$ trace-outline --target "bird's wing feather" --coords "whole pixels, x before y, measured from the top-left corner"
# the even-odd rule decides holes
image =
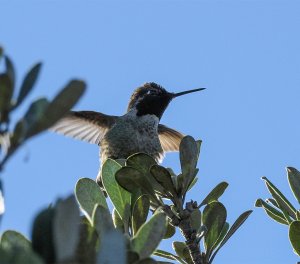
[[[114,125],[118,117],[114,116],[106,115],[98,112],[90,111],[81,111],[77,112],[73,111],[66,116],[61,119],[53,126],[49,129],[58,133],[95,144],[99,144],[102,139],[107,131]]]
[[[159,139],[164,152],[180,151],[179,150],[179,146],[181,141],[184,136],[184,135],[177,131],[173,129],[168,127],[161,124],[160,125],[159,123],[158,128]]]

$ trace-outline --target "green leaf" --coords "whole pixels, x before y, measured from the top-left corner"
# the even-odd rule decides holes
[[[197,172],[196,173],[196,169],[198,158],[199,153],[198,148],[199,150],[198,145],[194,138],[190,136],[185,136],[181,141],[179,148],[180,156],[180,160],[182,172],[182,191],[183,195],[185,194],[189,186],[192,182],[196,176]]]
[[[267,187],[269,191],[278,204],[280,208],[283,212],[287,221],[290,222],[288,215],[295,219],[296,210],[293,206],[287,199],[266,177],[262,177],[263,181],[264,180]]]
[[[121,217],[123,221],[127,221],[129,216],[126,211],[126,204],[130,204],[130,193],[128,192],[120,186],[119,185],[116,180],[115,176],[117,171],[121,168],[123,167],[113,160],[109,159],[107,159],[103,165],[102,168],[102,179],[104,187],[116,209]]]
[[[173,197],[177,197],[177,193],[174,185],[172,179],[171,175],[167,169],[161,166],[155,164],[150,168],[150,172],[158,183],[162,186],[164,187],[165,192],[170,193]]]
[[[191,227],[197,231],[198,231],[201,226],[201,214],[200,210],[196,209],[197,210],[193,210],[190,216],[191,226]]]
[[[76,249],[79,241],[80,213],[76,201],[75,197],[73,195],[65,199],[58,202],[55,208],[55,214],[53,222],[53,234],[56,257],[57,262],[61,262],[74,259],[75,257]]]
[[[144,192],[144,193],[149,195],[152,201],[156,202],[158,204],[160,203],[156,196],[154,192],[154,190],[151,184],[147,178],[146,175],[143,175],[142,172],[132,167],[122,167],[121,169],[116,172],[115,176],[117,181],[123,188],[132,193],[137,191],[135,190],[140,189]]]
[[[174,241],[172,244],[172,246],[178,256],[187,263],[193,263],[193,262],[190,255],[188,248],[186,244],[182,242]]]
[[[224,225],[222,230],[218,238],[213,247],[211,251],[210,256],[207,257],[208,260],[209,258],[212,254],[213,250],[215,250],[217,247],[222,241],[226,235],[230,226],[228,222],[227,221]]]
[[[299,257],[300,255],[300,221],[293,221],[291,225],[289,227],[289,238],[293,248],[295,252]]]
[[[180,152],[180,160],[182,171],[184,174],[188,174],[196,168],[198,159],[198,146],[196,142],[193,137],[189,136],[185,136],[182,140],[180,144],[179,150]]]
[[[148,154],[142,153],[138,153],[131,155],[126,161],[126,166],[135,168],[143,174],[151,184],[152,185],[154,190],[160,193],[163,193],[163,187],[158,183],[150,172],[150,169],[152,166],[157,164],[155,160],[150,156]]]
[[[213,202],[209,204],[204,208],[202,219],[203,225],[205,225],[207,229],[207,231],[205,235],[204,236],[204,244],[206,251],[206,255],[209,256],[213,249],[216,242],[222,231],[224,224],[225,226],[227,214],[226,209],[222,203],[218,202]]]
[[[174,236],[176,232],[176,230],[174,226],[170,224],[170,223],[168,220],[165,236],[164,234],[164,239],[168,239]]]
[[[196,140],[197,148],[198,152],[197,161],[199,159],[202,142],[202,140]]]
[[[111,264],[118,263],[122,264],[126,264],[126,253],[125,240],[123,235],[120,231],[115,229],[109,211],[105,208],[99,205],[96,205],[93,216],[94,225],[100,237],[100,246],[99,251],[97,255],[97,259],[96,263],[98,264],[102,263]]]
[[[138,253],[141,259],[149,257],[155,250],[163,238],[165,234],[166,230],[166,217],[164,213],[156,213],[151,217],[149,221],[143,224],[137,233],[133,238],[131,242],[131,246],[134,251]]]
[[[59,93],[48,106],[45,110],[43,115],[39,118],[35,124],[31,126],[28,132],[27,137],[33,136],[49,128],[57,122],[61,118],[68,113],[70,109],[74,106],[82,95],[85,90],[85,83],[81,81],[76,80],[72,80],[66,85],[64,89],[59,92]]]
[[[47,263],[54,263],[55,261],[55,255],[53,237],[53,226],[54,212],[54,208],[50,207],[41,211],[36,217],[34,220],[33,224],[32,233],[32,246],[33,250],[39,254],[45,261]]]
[[[224,192],[228,186],[228,183],[226,182],[221,182],[209,193],[201,203],[199,206],[200,207],[204,205],[208,204],[214,201],[218,201],[219,198]]]
[[[12,88],[14,91],[15,81],[15,70],[12,62],[8,56],[5,56],[5,62],[6,68],[6,72],[9,77],[11,82]]]
[[[11,103],[11,99],[13,94],[13,87],[10,78],[8,74],[0,74],[0,122],[7,123],[8,121],[8,116]]]
[[[76,259],[77,263],[95,263],[96,259],[96,247],[98,239],[98,236],[96,231],[92,226],[90,222],[87,218],[83,216],[81,219],[80,228],[80,238],[79,243],[77,247],[76,254]]]
[[[152,157],[145,153],[135,153],[127,158],[126,162],[126,166],[132,167],[137,169],[144,173],[148,173],[153,165],[157,164],[155,160]]]
[[[193,180],[188,187],[187,191],[191,190],[197,182],[198,180],[198,178],[194,178]],[[198,171],[197,172],[198,174]]]
[[[41,98],[31,103],[31,104],[25,115],[23,119],[23,125],[24,131],[22,131],[21,135],[22,135],[20,140],[18,141],[21,142],[27,138],[29,138],[31,135],[32,128],[45,116],[45,113],[49,105],[49,101],[45,98]]]
[[[300,210],[297,210],[296,214],[297,220],[300,220]]]
[[[266,202],[269,204],[271,204],[275,207],[279,209],[281,208],[279,206],[275,199],[271,198],[267,198],[269,199],[266,199]]]
[[[32,67],[26,75],[22,83],[19,94],[17,98],[16,103],[14,106],[14,108],[18,107],[24,100],[30,92],[34,86],[36,82],[42,65],[41,63],[38,63]]]
[[[285,218],[284,214],[283,214],[279,211],[265,202],[261,199],[257,199],[256,203],[255,204],[256,207],[263,207],[266,213],[274,220],[281,224],[289,225]]]
[[[241,214],[230,228],[229,230],[222,241],[218,247],[212,255],[212,256],[209,260],[209,264],[211,264],[218,251],[222,248],[229,239],[239,228],[246,220],[252,212],[252,209]]]
[[[159,257],[160,257],[172,260],[176,260],[181,263],[184,264],[186,263],[177,256],[173,254],[163,250],[159,249],[157,249],[153,254]]]
[[[30,250],[31,248],[31,243],[25,236],[20,233],[13,230],[8,230],[4,232],[1,237],[1,241],[0,243],[2,248],[10,248],[11,246],[21,248],[25,250]]]
[[[141,195],[136,201],[133,207],[132,216],[132,225],[133,235],[135,235],[138,231],[141,226],[146,222],[150,206],[150,201],[148,196],[146,195]]]
[[[32,250],[30,241],[21,234],[15,231],[10,230],[4,232],[1,237],[0,260],[1,263],[7,263],[20,264],[25,263],[40,264],[44,263],[42,261]]]
[[[87,178],[80,178],[76,184],[75,189],[76,198],[81,208],[91,223],[92,220],[92,216],[95,205],[98,204],[106,208],[108,208],[105,197],[99,186],[94,180]]]
[[[291,167],[287,167],[288,176],[288,180],[290,185],[291,190],[292,190],[294,195],[300,205],[300,172],[296,169]]]
[[[121,230],[123,233],[124,231],[124,225],[123,221],[118,212],[115,208],[114,208],[112,212],[112,218],[115,228]]]
[[[98,235],[102,238],[102,234],[108,230],[114,229],[114,227],[111,215],[108,209],[98,204],[96,204],[93,213],[93,218],[92,216],[93,221],[93,225],[97,231]],[[103,242],[102,240],[101,243]]]

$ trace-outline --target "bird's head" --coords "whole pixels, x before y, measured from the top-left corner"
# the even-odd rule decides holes
[[[137,115],[140,116],[149,114],[156,115],[160,119],[171,100],[177,97],[185,94],[203,90],[204,88],[195,89],[182,92],[178,93],[171,93],[169,92],[161,86],[153,82],[149,82],[151,83],[146,83],[142,86],[137,88],[133,93],[130,99],[127,111],[128,112],[133,109],[137,109]]]

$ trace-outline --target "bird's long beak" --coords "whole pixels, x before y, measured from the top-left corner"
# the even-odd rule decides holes
[[[177,93],[172,93],[172,98],[175,98],[186,94],[195,92],[200,91],[205,89],[207,88],[199,88],[197,89],[189,90]]]

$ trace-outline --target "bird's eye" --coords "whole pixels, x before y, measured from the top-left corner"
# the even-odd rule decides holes
[[[159,90],[153,89],[149,91],[149,94],[154,95],[158,95],[159,94]]]

